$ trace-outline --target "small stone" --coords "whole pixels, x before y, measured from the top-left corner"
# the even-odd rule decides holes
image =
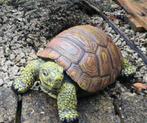
[[[22,64],[25,64],[26,62],[26,58],[25,60],[24,58],[20,60],[21,65]]]
[[[8,69],[8,66],[7,65],[3,65],[5,66],[2,66],[2,69],[5,73]]]
[[[24,56],[26,55],[22,52],[20,52],[19,56],[22,58],[26,57]]]
[[[59,123],[59,119],[58,115],[57,110],[56,100],[55,100],[51,98],[47,95],[38,91],[32,91],[30,94],[23,96],[22,111],[22,123],[34,123],[32,122],[39,123]],[[55,107],[53,106],[55,103]]]
[[[9,74],[12,75],[17,75],[17,73],[19,69],[19,66],[18,68],[15,64],[14,66],[10,68]]]
[[[8,68],[8,66],[13,66],[14,64],[12,61],[8,60],[5,62],[5,64]]]
[[[8,46],[6,46],[5,51],[5,56],[8,57],[11,53],[11,52]]]
[[[115,39],[113,41],[117,43],[117,45],[120,45],[121,43],[119,39],[120,37],[120,35],[116,35]]]
[[[0,85],[1,87],[4,83],[3,79],[0,79]]]
[[[147,52],[147,49],[144,47],[143,47],[140,49],[144,52]]]
[[[4,52],[3,47],[0,47],[0,57],[4,57]]]
[[[147,75],[146,73],[143,77],[143,82],[147,82]]]
[[[111,4],[111,8],[114,9],[120,8],[119,7],[119,5],[115,4]]]
[[[123,121],[124,119],[124,123],[133,123],[135,120],[135,123],[146,123],[147,121],[147,116],[146,118],[147,114],[146,112],[147,108],[147,99],[145,95],[144,97],[141,95],[135,95],[137,96],[130,94],[129,95],[128,93],[131,93],[129,92],[126,93],[121,93],[123,94],[119,95],[121,100],[119,100],[121,104],[120,106],[121,108],[121,112],[120,110],[121,115],[123,115],[124,116]]]
[[[0,88],[0,123],[14,123],[16,110],[17,102],[14,94],[12,90],[7,88],[1,87]]]
[[[13,54],[10,54],[10,60],[16,59],[14,58],[17,57]]]
[[[118,122],[119,123],[119,121],[117,115],[114,114],[114,108],[112,100],[109,96],[108,94],[100,93],[99,94],[99,95],[87,98],[79,99],[79,103],[78,108],[80,116],[80,123],[114,123]]]

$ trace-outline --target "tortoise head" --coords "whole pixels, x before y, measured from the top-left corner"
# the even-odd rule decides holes
[[[63,76],[64,78],[63,73],[63,68],[57,64],[53,62],[47,62],[43,64],[42,63],[40,70],[39,76],[42,86],[44,86],[47,90],[52,91],[56,91],[61,88],[63,81]]]

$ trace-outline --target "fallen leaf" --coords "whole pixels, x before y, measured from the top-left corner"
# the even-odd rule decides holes
[[[135,83],[134,82],[133,86],[138,93],[144,91],[142,90],[146,90],[147,89],[147,85],[139,82]]]

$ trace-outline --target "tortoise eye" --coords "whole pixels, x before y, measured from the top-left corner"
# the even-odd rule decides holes
[[[48,74],[49,74],[47,70],[43,70],[43,74],[44,76],[48,76]]]

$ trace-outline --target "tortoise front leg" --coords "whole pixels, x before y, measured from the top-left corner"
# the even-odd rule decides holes
[[[61,121],[65,123],[69,123],[76,122],[76,123],[78,122],[78,118],[79,116],[77,110],[77,100],[76,89],[74,85],[70,83],[67,83],[67,82],[62,85],[64,86],[62,86],[57,98],[58,110],[59,116]]]
[[[35,59],[37,60],[32,60],[22,71],[20,76],[17,78],[16,79],[12,84],[12,86],[13,90],[17,92],[18,93],[24,93],[30,89],[33,85],[35,81],[37,76],[38,76],[40,65],[42,62],[43,64],[43,60],[39,59]]]

